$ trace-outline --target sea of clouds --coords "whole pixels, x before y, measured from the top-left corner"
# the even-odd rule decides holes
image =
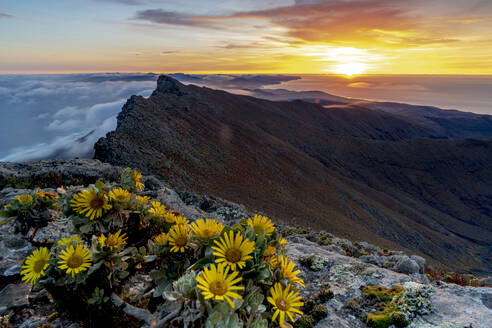
[[[27,161],[48,158],[92,157],[94,143],[108,132],[115,129],[117,115],[128,98],[133,94],[149,96],[155,88],[156,74],[125,74],[111,73],[107,74],[32,75],[0,75],[0,141],[0,161]]]

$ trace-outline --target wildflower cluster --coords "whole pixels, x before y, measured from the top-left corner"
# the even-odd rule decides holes
[[[39,228],[47,225],[49,221],[59,208],[58,194],[56,193],[41,191],[35,191],[31,194],[25,194],[17,196],[15,198],[12,202],[4,206],[4,207],[0,212],[0,217],[6,218],[8,220],[15,219],[16,227],[17,230],[25,234],[32,228]]]
[[[230,226],[213,219],[201,219],[191,222],[182,213],[171,210],[143,193],[142,175],[135,170],[127,169],[122,172],[120,186],[107,185],[99,182],[71,195],[67,193],[60,197],[65,213],[72,219],[75,229],[71,237],[59,239],[55,244],[37,249],[26,259],[21,272],[24,281],[44,287],[53,297],[60,310],[85,321],[84,313],[90,313],[90,319],[98,318],[110,325],[132,325],[122,318],[114,300],[124,299],[137,305],[156,318],[179,306],[175,320],[186,326],[229,327],[253,327],[286,326],[288,321],[294,322],[303,305],[298,289],[304,287],[304,281],[299,277],[300,272],[286,254],[285,243],[269,218],[258,215]],[[127,286],[141,275],[149,275],[152,280],[152,289],[137,299],[130,296]],[[34,201],[28,197],[16,200],[18,208]],[[44,196],[56,200],[58,195]]]

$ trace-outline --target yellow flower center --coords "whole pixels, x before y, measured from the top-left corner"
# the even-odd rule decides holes
[[[111,237],[110,235],[106,242],[106,246],[109,247],[113,247],[118,245],[118,238],[115,237],[111,235]]]
[[[225,256],[228,261],[232,263],[235,263],[240,261],[242,256],[240,255],[242,255],[241,251],[235,248],[230,248],[232,249],[227,250]]]
[[[227,293],[227,286],[224,282],[220,281],[216,281],[211,283],[209,288],[211,293],[215,295],[221,296]]]
[[[203,229],[201,232],[202,236],[208,238],[212,236],[213,235],[213,231],[212,231],[209,229]]]
[[[182,247],[186,246],[188,242],[188,238],[184,237],[185,236],[181,236],[177,238],[176,237],[175,242],[176,246],[181,247]]]
[[[100,198],[94,198],[90,203],[90,207],[93,209],[99,209],[103,207],[104,203],[104,201]]]
[[[286,311],[289,310],[290,306],[289,302],[286,300],[282,298],[278,299],[277,299],[275,303],[276,303],[277,308],[282,311]]]
[[[66,262],[68,267],[73,268],[71,269],[77,268],[81,266],[83,262],[83,260],[81,256],[73,254],[70,258],[68,258]]]
[[[33,267],[33,271],[37,273],[41,273],[44,268],[44,267],[46,264],[46,260],[42,259],[39,259],[35,261]]]
[[[264,230],[264,227],[261,225],[254,225],[253,229],[255,233],[255,234],[259,234],[260,232]]]

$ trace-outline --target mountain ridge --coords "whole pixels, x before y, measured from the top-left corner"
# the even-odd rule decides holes
[[[308,224],[317,229],[325,229],[345,237],[367,240],[385,246],[415,251],[450,268],[490,273],[490,240],[492,228],[488,219],[492,209],[492,174],[488,164],[492,158],[492,140],[445,140],[430,130],[389,113],[366,108],[326,108],[319,104],[300,101],[274,102],[181,83],[167,76],[160,76],[157,88],[148,99],[136,95],[130,98],[118,116],[117,129],[95,143],[95,157],[111,164],[136,167],[144,172],[164,176],[177,188],[215,195],[244,205],[250,210],[258,210],[287,223]]]

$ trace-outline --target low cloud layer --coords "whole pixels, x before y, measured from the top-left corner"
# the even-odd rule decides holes
[[[27,161],[53,157],[63,158],[78,157],[92,157],[94,142],[116,127],[116,118],[127,98],[134,94],[148,96],[155,89],[156,74],[107,74],[36,75],[8,75],[0,76],[0,112],[3,118],[0,123],[0,161]]]

